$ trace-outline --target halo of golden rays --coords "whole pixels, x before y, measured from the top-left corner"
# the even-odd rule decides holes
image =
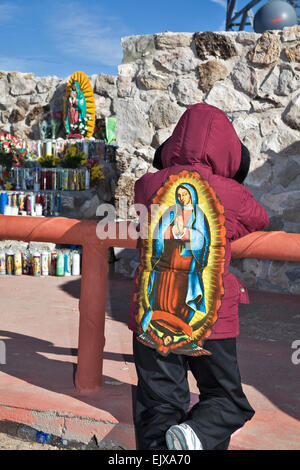
[[[176,204],[175,192],[178,186],[183,183],[188,183],[196,189],[198,196],[198,205],[207,218],[210,230],[210,244],[207,264],[202,273],[202,278],[204,286],[206,313],[203,317],[203,312],[197,311],[189,324],[193,331],[193,339],[201,346],[206,338],[210,335],[212,327],[217,320],[222,297],[224,293],[223,282],[223,277],[225,261],[226,231],[225,225],[224,208],[214,190],[207,181],[203,179],[199,173],[183,170],[176,174],[171,175],[153,197],[148,213],[148,219],[142,228],[143,238],[141,249],[141,263],[137,280],[137,286],[138,290],[136,298],[139,307],[136,318],[139,325],[145,312],[150,307],[148,290],[153,267],[151,262],[153,247],[154,232],[160,219],[167,209]]]
[[[84,95],[86,102],[86,114],[90,116],[90,119],[87,124],[88,128],[85,138],[87,139],[93,135],[95,126],[95,120],[96,116],[95,107],[95,101],[94,96],[93,89],[87,76],[84,72],[78,71],[72,74],[68,82],[66,89],[64,101],[63,114],[63,120],[65,123],[66,113],[66,105],[73,81],[78,81],[80,89]]]

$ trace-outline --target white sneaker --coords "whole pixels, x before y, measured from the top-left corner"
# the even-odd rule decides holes
[[[201,442],[194,431],[188,424],[182,423],[183,424],[175,425],[171,426],[166,433],[166,440],[167,446],[169,450],[203,450],[203,446],[202,446]]]

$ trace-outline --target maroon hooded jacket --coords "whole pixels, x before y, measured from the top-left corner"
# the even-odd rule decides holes
[[[236,174],[239,168],[241,160],[241,144],[234,128],[225,114],[216,107],[201,103],[190,106],[182,116],[176,126],[172,135],[164,145],[161,154],[163,169],[155,173],[148,173],[135,182],[135,203],[143,204],[149,207],[152,197],[170,176],[182,170],[197,171],[209,184],[215,191],[224,209],[226,233],[225,263],[223,279],[224,293],[218,315],[218,319],[212,329],[209,339],[235,338],[239,333],[238,310],[238,303],[249,303],[247,289],[228,269],[231,257],[231,251],[230,242],[252,232],[264,229],[268,225],[269,221],[266,211],[255,199],[247,188],[232,179]],[[132,295],[129,325],[130,329],[137,333],[137,326],[135,318],[137,306]],[[136,286],[134,281],[132,294]]]

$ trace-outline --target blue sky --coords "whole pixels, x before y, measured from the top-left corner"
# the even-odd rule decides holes
[[[226,0],[155,0],[145,2],[140,0],[63,0],[22,0],[0,1],[0,70],[26,72],[33,72],[36,76],[55,75],[62,78],[68,76],[77,70],[82,70],[88,75],[101,73],[117,75],[117,66],[122,60],[121,38],[129,35],[158,33],[166,31],[181,32],[212,31],[224,30],[226,7]],[[237,0],[238,10],[246,4],[247,0]]]

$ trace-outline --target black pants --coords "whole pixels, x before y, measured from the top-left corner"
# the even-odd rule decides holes
[[[228,450],[231,434],[243,426],[246,421],[251,419],[254,413],[242,389],[241,381],[236,354],[236,339],[207,340],[203,347],[211,352],[212,356],[204,356],[196,358],[173,354],[163,357],[155,350],[141,344],[133,335],[133,350],[138,379],[137,391],[134,403],[134,420],[138,450],[152,450],[167,449],[165,435],[170,426],[184,422],[191,426],[199,438],[205,450]],[[188,412],[190,397],[187,374],[189,368],[197,382],[200,393],[199,402]]]

